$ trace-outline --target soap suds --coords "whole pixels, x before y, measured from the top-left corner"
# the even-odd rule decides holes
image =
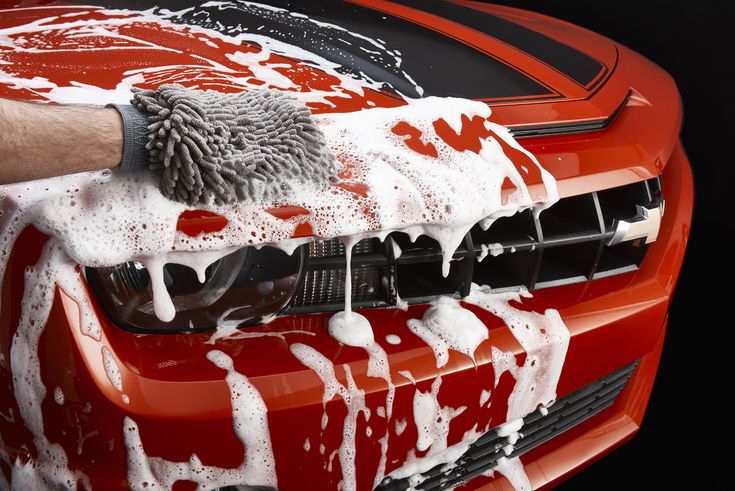
[[[122,377],[119,366],[117,362],[110,351],[106,346],[102,346],[101,350],[103,362],[103,364],[107,377],[115,389],[122,393],[123,388],[122,383]]]
[[[492,112],[485,103],[458,99],[405,100],[406,106],[318,116],[318,122],[343,167],[339,182],[300,188],[288,205],[303,208],[307,213],[284,220],[269,212],[284,203],[265,202],[203,207],[227,219],[224,229],[191,237],[177,230],[178,217],[188,208],[162,198],[153,176],[103,171],[0,187],[0,198],[6,210],[0,232],[0,278],[17,235],[30,224],[52,237],[37,265],[27,271],[21,319],[11,350],[11,365],[21,418],[33,435],[38,457],[33,463],[13,465],[14,481],[73,487],[85,477],[69,469],[65,451],[45,438],[40,407],[47,392],[41,381],[38,344],[57,284],[80,305],[81,332],[99,341],[101,332],[76,265],[104,267],[135,260],[147,266],[154,289],[154,311],[162,322],[173,320],[176,310],[162,277],[166,263],[184,264],[199,273],[227,252],[246,246],[272,245],[290,251],[305,241],[294,238],[298,227],[307,225],[316,238],[381,236],[401,230],[414,239],[423,233],[439,242],[443,255],[442,272],[447,275],[454,252],[472,226],[533,207],[535,214],[558,199],[555,181],[532,156],[514,141],[506,129],[489,121]],[[176,25],[155,16],[95,10],[98,20],[62,20],[50,18],[0,31],[16,50],[24,33],[53,33],[71,41],[93,28],[118,37],[123,26],[144,22],[178,34],[194,33],[209,44],[227,43],[233,49],[229,67],[215,60],[200,59],[222,85],[241,90],[262,86],[262,76],[272,85],[285,87],[296,82],[281,70],[289,58],[306,60],[338,81],[328,91],[308,90],[294,93],[303,102],[337,108],[332,96],[364,97],[372,82],[336,74],[336,66],[300,49],[256,34],[226,35],[207,28]],[[258,477],[274,464],[265,446],[256,461],[232,470],[203,465],[194,454],[188,462],[171,462],[145,454],[136,423],[127,417],[124,426],[131,485],[169,486],[179,477],[213,487],[268,479]],[[167,79],[163,74],[194,67],[147,67],[130,70],[112,90],[80,81],[61,86],[43,77],[24,77],[20,66],[3,63],[0,86],[52,102],[121,103],[130,97],[130,86],[147,86],[176,81],[191,87],[195,80]],[[326,402],[339,392],[348,409],[339,450],[344,489],[355,489],[355,430],[358,413],[370,415],[363,396],[345,365],[347,387],[337,382],[331,362],[305,348],[297,350],[323,379]],[[240,439],[255,438],[268,427],[265,405],[245,376],[233,371],[229,357],[213,354],[213,361],[226,370],[233,403],[233,426]],[[352,311],[347,297],[345,312],[334,317],[336,337],[367,350],[370,363],[368,375],[382,377],[392,387],[385,351],[375,342],[371,327]],[[518,385],[539,387],[542,398],[516,394],[512,411],[520,412],[537,401],[545,406],[554,400],[552,386],[560,349],[537,349],[539,361],[552,360],[551,370],[514,370]],[[437,365],[450,348],[473,356],[479,334],[458,338],[437,328]],[[436,156],[418,153],[392,130],[401,123],[415,128],[436,151]],[[478,137],[476,150],[458,148],[454,139],[464,131],[465,121],[478,120],[489,137]],[[122,391],[122,380],[113,354],[103,349],[104,369],[114,388]],[[437,428],[422,435],[422,445],[429,441],[433,452],[447,444]],[[505,144],[526,156],[528,165],[517,165],[502,151]],[[245,404],[257,424],[247,432],[237,404]],[[545,191],[531,193],[525,179],[536,171]],[[429,404],[431,392],[418,397],[418,406],[435,412],[447,409]],[[517,189],[503,200],[500,188],[507,178]],[[241,336],[226,325],[211,339]],[[348,333],[337,324],[345,318],[358,328]],[[247,64],[257,64],[256,73],[243,77]],[[244,45],[252,41],[262,46],[245,53]],[[385,450],[375,478],[384,472]],[[449,302],[442,308],[464,313]],[[380,447],[388,447],[385,433]],[[392,398],[386,405],[389,419]],[[424,334],[432,330],[421,324]]]
[[[338,341],[345,345],[364,349],[368,355],[368,376],[381,378],[385,380],[388,388],[386,399],[386,412],[389,420],[392,414],[392,410],[395,388],[391,378],[388,358],[384,349],[375,341],[373,331],[367,319],[359,313],[343,311],[334,315],[330,318],[328,326],[329,334]]]
[[[62,389],[58,386],[56,386],[54,390],[54,401],[55,401],[57,405],[63,405],[65,401],[65,397]]]
[[[77,484],[86,482],[86,476],[80,472],[69,469],[67,453],[59,444],[51,442],[45,435],[42,408],[42,403],[46,395],[46,388],[42,380],[38,348],[40,339],[54,299],[57,285],[73,298],[80,294],[80,284],[74,263],[68,260],[58,240],[52,238],[46,244],[36,265],[26,268],[23,299],[18,327],[13,337],[10,349],[10,362],[13,380],[13,391],[21,418],[32,436],[37,456],[23,464],[18,461],[14,464],[12,474],[13,489],[76,488]]]
[[[202,489],[208,489],[246,484],[256,486],[277,486],[275,464],[268,425],[267,408],[259,392],[250,382],[247,377],[234,370],[232,359],[222,351],[212,350],[207,354],[207,358],[218,367],[228,372],[225,378],[230,394],[230,398],[233,410],[233,430],[245,448],[245,456],[241,466],[234,468],[222,468],[203,464],[196,454],[192,454],[188,462],[173,462],[157,457],[151,457],[146,454],[137,424],[129,417],[125,418],[123,431],[128,457],[128,482],[131,488],[136,490],[151,489],[170,489],[177,480],[188,480],[194,482]]]
[[[474,360],[474,354],[478,346],[488,338],[488,329],[472,312],[462,307],[456,299],[446,296],[442,296],[431,302],[430,306],[425,312],[421,320],[415,319],[408,320],[407,324],[410,330],[430,346],[435,354],[437,369],[447,365],[450,349],[463,353]]]
[[[438,394],[442,381],[442,377],[436,377],[434,381],[430,392],[422,392],[416,389],[413,400],[413,406],[414,420],[418,434],[416,449],[420,451],[429,450],[428,455],[440,452],[447,448],[447,441],[451,420],[463,412],[467,407],[461,407],[456,409],[449,407],[441,407],[438,401]]]
[[[494,386],[496,386],[503,372],[509,371],[517,381],[508,400],[506,423],[495,429],[499,435],[508,438],[508,443],[502,450],[506,456],[511,454],[522,430],[523,418],[540,407],[546,408],[556,400],[556,388],[566,355],[569,339],[569,331],[557,311],[550,309],[543,314],[522,310],[513,306],[510,302],[520,303],[522,297],[530,296],[529,292],[511,293],[492,293],[489,288],[472,284],[470,295],[462,301],[478,306],[501,318],[527,354],[525,365],[518,367],[514,353],[491,348],[492,359],[495,375]],[[477,432],[476,428],[465,434],[461,441],[436,454],[430,453],[422,458],[410,458],[400,467],[389,474],[392,479],[413,478],[415,483],[421,481],[421,475],[437,465],[444,464],[451,468],[459,458],[484,432]],[[516,490],[530,490],[528,478],[518,457],[510,458],[503,457],[495,468],[509,480]],[[416,421],[431,421],[428,415],[436,411],[438,404],[432,404],[430,398],[419,399],[419,405],[426,407]],[[431,438],[419,432],[422,448]],[[413,381],[411,374],[407,372],[400,373]],[[414,398],[414,411],[416,414],[416,398]],[[480,402],[486,397],[483,390]]]
[[[419,484],[424,480],[421,475],[427,472],[436,466],[444,464],[450,467],[468,450],[470,445],[476,441],[484,432],[477,430],[477,424],[474,427],[464,433],[462,439],[457,443],[449,446],[442,450],[420,458],[410,455],[405,464],[393,471],[388,475],[392,480],[401,479],[410,479],[413,487]]]
[[[403,418],[404,419],[399,419],[395,420],[395,433],[398,437],[399,436],[404,432],[408,425],[407,419]]]
[[[375,340],[372,327],[366,317],[351,310],[352,283],[351,263],[352,249],[358,238],[354,236],[344,240],[346,265],[345,286],[345,309],[333,315],[328,321],[328,331],[331,336],[344,345],[361,348],[365,350],[368,356],[368,363],[367,376],[382,378],[386,382],[387,388],[385,412],[388,420],[392,417],[393,404],[395,395],[395,387],[392,381],[388,359],[386,352]],[[381,450],[380,460],[373,483],[379,483],[384,477],[390,433],[387,427],[384,436],[379,439]],[[368,425],[366,437],[371,437],[372,429]]]
[[[522,463],[518,457],[511,458],[501,457],[497,462],[493,470],[494,470],[506,477],[515,491],[532,491],[533,488],[525,471]]]
[[[373,482],[373,488],[377,487],[382,481],[384,477],[387,463],[387,456],[390,433],[388,427],[383,437],[378,440],[381,448],[381,454],[378,465]]]
[[[393,334],[389,334],[385,336],[385,338],[387,343],[393,345],[397,345],[401,343],[401,338],[397,335]]]
[[[547,309],[543,314],[522,310],[512,306],[510,302],[521,303],[521,293],[514,292],[506,293],[491,293],[489,288],[472,284],[470,295],[463,300],[484,309],[502,319],[526,353],[526,358],[522,367],[512,366],[507,368],[517,381],[508,400],[508,408],[506,422],[522,418],[534,411],[540,406],[547,407],[556,400],[556,388],[565,361],[570,335],[569,331],[557,311],[553,309]],[[496,380],[499,375],[496,371]]]
[[[488,244],[480,244],[481,249],[480,253],[477,257],[477,261],[480,262],[489,254],[494,257],[495,257],[503,253],[504,251],[502,244],[498,243],[492,243]]]
[[[343,423],[342,442],[339,448],[339,457],[342,474],[341,488],[345,491],[353,491],[357,488],[355,459],[357,451],[355,444],[358,414],[362,413],[368,421],[370,412],[365,403],[365,392],[356,386],[348,365],[343,365],[347,382],[346,387],[339,382],[336,377],[333,364],[323,355],[311,347],[303,344],[296,343],[289,346],[292,354],[304,365],[314,371],[324,385],[323,405],[326,414],[326,405],[335,395],[339,394],[347,410],[347,414]]]
[[[486,390],[482,389],[479,401],[479,405],[480,407],[484,407],[486,403],[490,400],[491,395],[491,391]],[[489,403],[488,406],[489,408]]]

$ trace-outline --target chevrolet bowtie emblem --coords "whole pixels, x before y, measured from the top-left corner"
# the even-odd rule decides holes
[[[636,205],[637,215],[629,220],[615,220],[613,224],[614,235],[608,240],[607,245],[615,245],[620,243],[638,239],[642,239],[645,244],[655,241],[658,235],[664,210],[664,205],[663,201],[659,204]]]

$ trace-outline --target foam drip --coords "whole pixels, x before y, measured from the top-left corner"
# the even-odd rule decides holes
[[[508,437],[508,443],[502,450],[507,455],[511,454],[518,439],[523,425],[523,418],[540,407],[545,408],[551,405],[556,398],[556,388],[566,355],[569,339],[569,331],[556,310],[549,309],[543,314],[521,310],[512,306],[510,302],[520,303],[523,296],[530,296],[529,292],[513,293],[492,293],[489,288],[472,284],[470,296],[462,300],[486,310],[502,319],[527,354],[526,361],[522,367],[517,365],[514,353],[491,348],[495,376],[494,388],[503,372],[508,371],[516,378],[516,383],[508,400],[506,423],[497,428],[499,436]],[[388,475],[394,479],[410,478],[413,486],[422,481],[421,475],[437,465],[444,464],[451,468],[459,458],[483,433],[474,429],[465,433],[461,441],[434,454],[430,451],[424,458],[409,457],[406,463]],[[530,485],[520,459],[503,457],[498,463],[497,471],[506,476],[516,490],[531,490]],[[438,405],[433,397],[422,394],[417,407],[417,400],[414,396],[414,418],[418,426],[431,428],[431,415],[436,413]],[[426,448],[426,443],[432,441],[433,433],[419,429],[419,442],[416,449]],[[490,394],[482,391],[480,405],[487,403]],[[405,376],[415,383],[411,374],[406,372]]]
[[[442,272],[448,274],[453,253],[474,223],[490,224],[496,219],[533,206],[535,214],[558,199],[554,178],[500,126],[490,122],[491,111],[485,103],[458,99],[425,98],[397,108],[379,108],[353,113],[319,115],[318,121],[333,152],[341,162],[340,180],[329,187],[305,186],[294,189],[287,202],[270,200],[227,206],[201,205],[228,221],[222,230],[192,237],[177,230],[178,217],[189,208],[163,198],[152,175],[99,172],[0,187],[0,200],[5,211],[0,232],[0,277],[17,236],[29,224],[52,237],[40,262],[27,273],[21,320],[11,351],[11,364],[21,417],[33,435],[39,459],[35,463],[14,464],[14,480],[34,490],[41,481],[63,486],[85,480],[82,475],[69,469],[64,449],[46,440],[40,408],[47,391],[41,382],[38,343],[57,284],[79,304],[83,333],[99,341],[101,332],[75,266],[107,267],[134,260],[146,264],[153,283],[155,313],[163,323],[173,319],[176,311],[162,279],[165,263],[183,264],[196,270],[201,280],[206,266],[239,247],[269,245],[291,251],[305,240],[294,238],[299,230],[308,229],[315,238],[345,237],[349,241],[401,231],[414,238],[424,234],[438,241],[443,253]],[[240,68],[202,57],[205,69],[229,88],[244,90],[265,84],[291,89],[278,65],[304,59],[336,79],[329,91],[296,91],[298,100],[335,108],[334,97],[364,97],[372,80],[356,81],[337,73],[334,64],[290,45],[250,33],[231,37],[205,28],[175,25],[153,15],[95,10],[96,19],[60,20],[50,17],[0,31],[0,35],[20,51],[18,39],[29,33],[56,33],[72,45],[91,32],[121,37],[125,26],[150,23],[161,29],[203,39],[225,51],[233,49],[228,60]],[[245,482],[273,467],[267,450],[260,451],[260,467],[250,462],[232,470],[203,465],[194,454],[188,462],[173,462],[146,456],[136,422],[127,417],[123,426],[133,489],[168,489],[178,477],[214,487]],[[133,85],[157,85],[163,82],[196,83],[196,74],[189,80],[169,79],[167,74],[198,69],[183,65],[133,69],[112,90],[72,81],[63,87],[47,79],[23,77],[22,67],[2,62],[0,85],[50,101],[94,103],[125,102]],[[347,490],[356,488],[354,436],[359,412],[369,417],[363,394],[345,365],[346,387],[337,381],[330,361],[306,345],[291,345],[293,354],[317,373],[324,383],[324,404],[339,393],[348,409],[338,453],[343,475],[342,487]],[[226,370],[233,403],[233,426],[239,438],[263,440],[263,427],[267,431],[266,408],[245,376],[235,372],[225,355],[214,354],[212,361]],[[368,351],[369,375],[384,378],[389,387],[388,418],[392,404],[392,383],[387,358],[364,317],[351,311],[351,295],[347,294],[345,312],[334,317],[334,336]],[[552,401],[562,349],[535,346],[533,338],[523,345],[554,366],[540,372],[503,365],[515,375],[518,387],[540,387],[544,397],[526,397],[519,388],[512,405],[516,415],[536,402],[546,405]],[[429,461],[445,461],[469,443],[447,446],[446,439],[423,436],[435,453]],[[504,149],[515,149],[539,175],[545,192],[533,192],[527,187],[528,167],[516,166]],[[459,341],[445,337],[436,362],[449,347],[472,356],[478,336]],[[460,148],[454,138],[463,134],[469,121],[481,124],[475,148]],[[420,143],[434,152],[421,153],[394,129],[404,124],[418,131]],[[256,430],[247,430],[235,395],[244,393]],[[269,211],[285,205],[301,208],[305,213],[284,220]],[[211,340],[249,336],[223,323]],[[388,433],[380,441],[382,453],[375,479],[384,474]],[[420,411],[435,411],[433,391],[419,400]],[[489,302],[501,317],[516,315],[509,309]],[[516,190],[505,197],[501,190],[507,180]],[[258,66],[251,78],[238,70]],[[427,461],[417,459],[411,469],[422,469]],[[244,46],[254,42],[261,44],[246,53]],[[407,423],[395,422],[397,436]]]
[[[347,410],[347,414],[343,423],[342,442],[339,448],[339,457],[342,474],[341,488],[345,491],[353,491],[357,488],[356,469],[355,462],[357,450],[355,444],[358,414],[363,413],[367,421],[371,413],[365,404],[365,392],[356,386],[348,365],[343,365],[347,382],[346,387],[337,380],[332,362],[313,348],[303,344],[295,343],[290,346],[291,353],[303,364],[315,372],[324,385],[323,408],[326,415],[326,405],[336,394],[340,395]],[[323,424],[322,429],[327,425]]]
[[[494,470],[506,477],[515,491],[532,491],[533,487],[525,471],[522,463],[518,457],[509,458],[505,457],[501,457],[498,461]]]
[[[418,434],[416,449],[420,451],[430,450],[427,455],[431,456],[446,449],[451,420],[463,412],[467,407],[454,408],[441,406],[438,401],[438,393],[443,379],[439,375],[434,381],[430,392],[422,392],[416,389],[413,400],[413,407],[414,419]]]
[[[132,490],[168,490],[179,480],[188,480],[197,484],[201,490],[246,484],[250,485],[277,486],[275,464],[268,426],[267,409],[259,393],[246,377],[235,370],[230,357],[221,351],[213,350],[207,354],[208,359],[218,367],[228,372],[225,378],[229,391],[233,410],[233,430],[245,448],[245,458],[238,468],[222,468],[203,464],[196,454],[192,454],[188,462],[175,462],[156,457],[150,457],[146,454],[141,438],[137,423],[129,417],[124,419],[123,432],[128,458],[128,482]]]
[[[122,393],[123,388],[122,383],[122,376],[118,365],[109,349],[104,345],[101,350],[104,368],[108,379],[115,389]]]
[[[25,463],[15,462],[12,469],[13,489],[43,489],[55,487],[76,488],[78,483],[86,484],[86,476],[80,472],[69,470],[67,454],[61,446],[48,440],[44,431],[42,404],[47,392],[42,380],[38,347],[55,295],[57,285],[74,298],[81,294],[79,282],[74,263],[68,260],[57,240],[51,239],[44,247],[41,257],[35,266],[28,267],[25,272],[25,286],[19,323],[10,348],[10,364],[13,377],[13,389],[20,416],[32,436],[36,451],[36,458]]]
[[[491,293],[489,288],[472,284],[470,295],[463,301],[482,308],[502,319],[527,354],[523,366],[518,367],[514,364],[506,367],[517,381],[508,400],[508,411],[505,420],[510,421],[522,418],[541,407],[549,407],[556,399],[556,388],[566,356],[570,334],[557,310],[549,309],[542,313],[524,311],[510,305],[511,300],[520,304],[522,293]],[[496,370],[496,379],[500,376]]]
[[[462,307],[458,300],[450,297],[442,296],[431,302],[431,306],[426,310],[422,319],[410,319],[407,323],[410,330],[430,346],[434,352],[437,368],[441,368],[447,364],[449,357],[448,350],[451,349],[465,354],[474,360],[474,354],[478,346],[488,338],[488,329],[472,312]]]

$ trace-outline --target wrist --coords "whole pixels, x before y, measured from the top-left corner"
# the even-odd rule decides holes
[[[119,165],[119,169],[129,171],[147,168],[149,161],[149,154],[145,147],[148,141],[148,128],[149,124],[147,114],[128,104],[108,104],[106,107],[115,109],[122,122],[122,133],[123,137],[122,146],[122,153]]]

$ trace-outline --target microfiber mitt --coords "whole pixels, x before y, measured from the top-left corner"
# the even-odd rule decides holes
[[[218,92],[188,89],[176,84],[165,84],[154,90],[134,90],[132,106],[114,105],[123,117],[126,141],[122,169],[134,168],[139,155],[147,153],[149,168],[160,172],[160,190],[168,198],[192,205],[209,203],[224,204],[245,200],[254,201],[282,198],[301,184],[325,185],[334,177],[336,161],[308,108],[283,92],[267,90],[226,94]],[[141,150],[143,133],[147,140]]]

